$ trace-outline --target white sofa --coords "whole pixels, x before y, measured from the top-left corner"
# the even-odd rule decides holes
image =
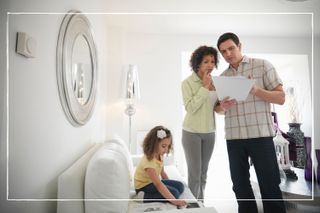
[[[136,205],[141,208],[141,205],[151,205],[136,202],[131,199],[132,195],[135,194],[133,187],[133,178],[134,166],[139,160],[139,156],[134,156],[133,160],[124,142],[119,138],[112,138],[103,143],[94,145],[82,156],[59,176],[58,181],[58,196],[57,213],[125,213],[138,212],[134,209]],[[173,165],[173,161],[169,159],[165,163],[165,169],[168,174],[169,178],[173,179],[182,180],[182,178],[175,166]],[[180,198],[196,201],[188,187],[186,187],[185,191]],[[217,212],[212,208],[202,208],[201,212]],[[178,210],[181,213],[185,211],[189,212],[193,209]],[[160,205],[173,206],[169,203]],[[200,209],[194,210],[193,212],[200,212]],[[160,211],[164,213],[166,211]],[[171,210],[170,212],[175,212]]]

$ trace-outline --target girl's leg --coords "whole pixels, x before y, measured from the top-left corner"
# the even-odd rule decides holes
[[[137,191],[137,192],[142,191],[145,193],[144,196],[144,202],[168,202],[160,193],[154,185],[153,183],[150,184],[138,190]],[[175,198],[179,198],[180,194],[178,190],[175,188],[171,186],[167,186],[168,189]]]
[[[184,190],[184,184],[182,182],[175,180],[166,179],[161,181],[168,187],[169,186],[176,188],[180,194],[182,194]]]

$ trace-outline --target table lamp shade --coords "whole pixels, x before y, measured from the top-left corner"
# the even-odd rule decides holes
[[[132,104],[134,100],[139,99],[140,97],[139,79],[138,76],[137,66],[132,64],[129,64],[125,66],[125,92],[124,97],[128,103],[128,104]]]

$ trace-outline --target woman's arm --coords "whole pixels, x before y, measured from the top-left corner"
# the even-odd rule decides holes
[[[190,113],[195,113],[201,106],[207,102],[207,99],[209,95],[209,90],[204,87],[200,87],[196,93],[194,94],[193,94],[191,86],[188,81],[184,81],[181,86],[182,90],[183,101],[185,108],[186,111]]]
[[[146,168],[145,170],[148,175],[152,181],[155,186],[162,196],[174,205],[178,206],[182,206],[186,205],[186,202],[183,200],[176,199],[171,193],[168,189],[161,181],[159,177],[156,173],[155,169],[151,168]]]

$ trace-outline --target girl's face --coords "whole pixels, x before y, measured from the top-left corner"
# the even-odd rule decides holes
[[[165,138],[161,140],[158,145],[157,152],[158,155],[163,155],[167,153],[168,153],[171,143],[171,138]]]
[[[204,74],[211,73],[215,66],[215,59],[213,55],[208,55],[204,56],[200,64],[199,63],[198,74],[199,76],[203,76]]]

